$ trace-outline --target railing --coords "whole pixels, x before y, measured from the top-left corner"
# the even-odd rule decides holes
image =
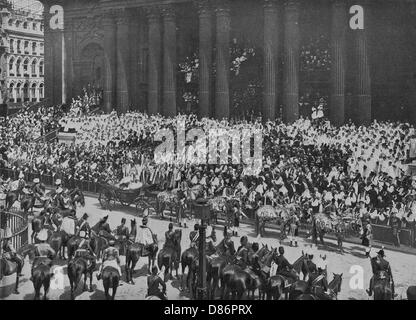
[[[28,244],[28,220],[21,211],[12,208],[10,211],[3,213],[5,214],[0,214],[0,221],[0,226],[5,226],[10,228],[12,233],[11,241],[14,248],[18,250],[25,245]],[[1,233],[1,239],[5,236]],[[1,221],[1,220],[6,218],[6,221]]]

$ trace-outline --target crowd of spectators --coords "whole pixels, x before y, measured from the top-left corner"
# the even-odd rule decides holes
[[[20,132],[20,143],[14,143],[13,139],[5,139],[2,146],[3,166],[19,171],[52,175],[68,181],[74,179],[101,182],[128,179],[146,184],[156,184],[165,188],[175,188],[185,181],[191,185],[202,184],[208,197],[230,192],[241,197],[248,207],[255,208],[262,204],[285,203],[298,203],[303,208],[305,215],[329,210],[336,215],[351,214],[380,223],[388,223],[390,216],[395,213],[405,223],[416,223],[415,191],[416,181],[406,174],[410,140],[415,134],[415,128],[408,124],[376,121],[366,126],[359,126],[349,123],[337,128],[326,122],[316,122],[301,118],[293,124],[285,124],[278,121],[262,123],[259,119],[252,121],[219,121],[206,118],[199,120],[193,115],[180,115],[170,118],[134,112],[119,115],[114,112],[110,114],[77,116],[73,114],[63,117],[60,121],[61,125],[76,131],[76,143],[72,145],[38,143],[33,141],[32,130],[19,131],[19,124],[13,121],[8,123],[5,132]],[[260,171],[255,175],[247,174],[243,165],[203,165],[155,164],[153,155],[155,148],[160,142],[154,142],[154,135],[164,128],[174,129],[178,120],[186,121],[186,128],[219,129],[249,129],[263,133],[263,162]]]

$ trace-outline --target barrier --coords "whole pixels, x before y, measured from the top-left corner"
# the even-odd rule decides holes
[[[9,212],[2,212],[0,215],[0,231],[1,229],[0,239],[3,239],[6,227],[9,227],[11,229],[12,235],[11,241],[14,248],[18,250],[25,245],[28,244],[28,221],[23,212],[12,208]]]

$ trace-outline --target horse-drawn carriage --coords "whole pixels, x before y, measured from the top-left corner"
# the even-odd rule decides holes
[[[281,234],[281,239],[285,238],[286,232],[286,227],[292,216],[297,213],[299,208],[294,205],[289,205],[285,206],[283,205],[277,204],[273,206],[271,205],[265,205],[258,208],[255,215],[256,221],[256,231],[259,236],[264,236],[265,232],[265,225],[270,222],[274,222],[281,226],[280,230]]]
[[[154,206],[150,201],[154,195],[149,193],[149,186],[142,186],[138,188],[130,189],[124,189],[117,186],[106,183],[100,185],[100,191],[98,199],[103,209],[107,209],[111,211],[117,202],[124,206],[131,206],[133,203],[138,211],[143,211],[150,208]]]

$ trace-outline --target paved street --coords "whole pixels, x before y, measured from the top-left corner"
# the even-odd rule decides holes
[[[371,267],[368,259],[364,257],[364,248],[354,244],[345,244],[345,254],[339,254],[335,249],[335,244],[331,241],[327,241],[328,245],[324,247],[319,247],[318,253],[327,256],[329,276],[327,280],[332,280],[332,273],[343,273],[342,289],[338,299],[368,299],[365,290],[368,286],[371,275]],[[394,276],[398,298],[405,297],[405,291],[409,285],[416,285],[416,256],[398,252],[386,251],[386,258],[390,262]],[[146,280],[147,258],[142,258],[136,267],[135,279],[136,285],[124,284],[117,291],[116,299],[123,300],[135,300],[144,299],[147,289]],[[30,261],[26,260],[24,271],[25,276],[20,280],[19,295],[10,294],[14,280],[14,276],[4,278],[1,284],[2,293],[0,294],[4,299],[17,300],[23,299],[28,300],[33,299],[34,294],[33,285],[29,279],[30,275]],[[112,212],[108,212],[110,226],[114,230],[124,216],[130,225],[130,219],[136,218],[140,224],[141,219],[137,215],[132,207],[128,208],[117,206]],[[96,198],[86,198],[86,207],[78,209],[78,218],[86,211],[90,216],[89,221],[92,226],[98,221],[103,211],[102,211]],[[242,224],[240,235],[246,234],[250,242],[255,241],[275,247],[279,246],[277,235],[269,230],[267,238],[255,239],[253,227]],[[70,292],[69,281],[66,275],[66,261],[60,261],[59,266],[63,268],[65,289],[52,288],[49,293],[49,300],[65,300],[70,298]],[[81,292],[81,288],[78,289],[76,300],[100,300],[104,298],[102,283],[97,281],[94,274],[93,286],[94,292]],[[158,236],[160,249],[163,245],[164,233],[168,227],[169,221],[162,221],[153,216],[149,220],[149,226]],[[364,288],[353,289],[350,285],[350,281],[353,275],[350,271],[356,264],[364,269]],[[167,282],[167,292],[169,300],[178,299],[188,299],[187,296],[181,295],[179,288],[179,281],[175,280]],[[303,238],[296,249],[285,245],[287,259],[292,263],[300,256],[306,242]],[[192,229],[194,222],[189,220],[189,228],[183,229],[182,250],[189,248],[189,233]],[[222,239],[222,226],[217,231],[218,240]],[[238,248],[239,238],[234,238],[235,243]],[[122,257],[122,265],[124,265],[124,257]]]

